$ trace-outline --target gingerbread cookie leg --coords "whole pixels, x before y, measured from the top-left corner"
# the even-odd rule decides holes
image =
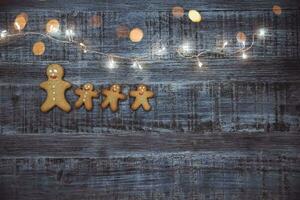
[[[102,109],[103,109],[107,108],[110,103],[110,101],[106,98],[101,104]]]
[[[110,108],[112,112],[116,112],[118,109],[118,101],[116,100],[112,101],[110,104]]]
[[[92,110],[93,104],[91,99],[87,100],[86,100],[85,104],[85,108],[89,111]]]
[[[55,105],[56,104],[46,99],[46,101],[42,104],[41,109],[42,112],[47,112],[51,110]]]
[[[131,106],[131,109],[135,111],[142,105],[137,101],[135,100]]]
[[[69,112],[71,109],[71,107],[69,103],[65,100],[61,100],[60,102],[57,102],[57,106],[62,110],[66,112]]]
[[[83,102],[81,98],[79,98],[75,103],[75,107],[78,108],[80,108],[82,106]]]
[[[151,109],[151,107],[149,103],[148,102],[144,102],[143,101],[142,106],[145,111],[150,111]]]

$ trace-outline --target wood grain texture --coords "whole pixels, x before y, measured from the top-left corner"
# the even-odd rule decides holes
[[[78,0],[28,1],[1,0],[0,5],[0,27],[11,31],[13,21],[19,12],[27,11],[30,20],[24,30],[44,32],[47,20],[55,18],[60,21],[63,33],[67,27],[75,27],[76,39],[83,42],[93,49],[128,56],[150,56],[142,62],[144,70],[140,71],[131,68],[131,63],[117,60],[119,68],[112,70],[106,68],[106,58],[92,54],[83,54],[77,46],[59,44],[41,37],[33,36],[11,40],[7,43],[0,42],[0,199],[8,200],[23,199],[71,199],[76,200],[95,199],[293,199],[299,199],[300,177],[300,80],[299,53],[300,29],[299,0],[280,0],[228,1],[212,0],[166,1],[156,0],[135,2],[131,0],[119,1]],[[72,106],[77,99],[73,92],[74,88],[86,82],[92,82],[98,90],[114,83],[121,83],[126,93],[140,83],[148,84],[157,96],[149,102],[153,107],[151,112],[132,112],[129,108],[132,99],[122,102],[119,112],[102,111],[99,107],[102,97],[94,101],[95,108],[90,112],[73,109],[68,115],[56,109],[46,114],[40,112],[39,107],[46,95],[39,87],[39,83],[46,79],[45,72],[46,66],[53,63],[61,64],[65,69],[65,79],[74,85],[66,94]],[[240,55],[226,56],[209,55],[202,60],[205,67],[199,70],[195,61],[181,58],[174,52],[182,42],[189,41],[194,48],[201,50],[222,45],[222,40],[228,40],[230,50],[238,49],[234,36],[239,31],[244,31],[248,37],[260,27],[268,27],[267,38],[258,40],[249,54],[250,58],[246,61],[239,59]],[[125,25],[130,29],[136,27],[143,29],[145,36],[141,43],[132,43],[127,39],[116,38],[116,30],[119,25]],[[201,11],[203,22],[199,24],[191,23],[187,17],[176,19],[172,17],[171,8],[175,5],[183,6],[185,10],[196,9]],[[169,52],[166,56],[155,56],[153,43],[163,40]],[[43,56],[33,56],[32,45],[40,40],[47,46]],[[102,26],[94,28],[89,25],[89,19],[95,15],[101,16]],[[272,13],[272,7],[276,3],[284,9],[279,17]]]

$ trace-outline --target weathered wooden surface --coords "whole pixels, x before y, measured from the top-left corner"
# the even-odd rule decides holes
[[[1,1],[0,2],[0,29],[5,28],[11,29],[14,18],[20,12],[25,11],[30,16],[26,31],[44,31],[46,21],[54,17],[61,21],[63,31],[69,26],[75,26],[76,39],[81,40],[94,49],[130,56],[150,54],[151,58],[143,61],[144,71],[132,69],[130,62],[118,62],[119,69],[110,70],[106,68],[106,58],[92,54],[84,54],[74,46],[62,45],[41,37],[29,36],[5,44],[0,42],[0,195],[1,199],[140,199],[299,199],[300,177],[300,75],[299,58],[300,24],[299,2],[295,0],[280,0],[274,3],[281,5],[283,12],[279,17],[272,13],[273,0],[266,0],[225,2],[218,0],[163,1],[155,0],[134,2],[130,0],[124,1],[75,0],[71,1]],[[44,71],[49,63],[58,63],[65,67],[65,79],[73,83],[73,88],[66,93],[72,105],[76,100],[72,90],[85,82],[93,82],[98,90],[114,82],[122,84],[126,93],[138,83],[148,84],[157,96],[150,101],[153,106],[152,112],[133,112],[128,108],[132,100],[122,102],[118,113],[100,110],[98,105],[102,98],[95,100],[94,111],[74,110],[67,114],[56,109],[46,114],[40,112],[39,107],[46,95],[38,86],[45,78]],[[229,48],[236,49],[235,34],[239,31],[245,32],[248,37],[261,26],[269,29],[266,39],[259,40],[249,54],[250,58],[244,62],[238,57],[220,57],[212,55],[203,60],[206,68],[199,70],[195,61],[179,58],[174,51],[183,41],[190,41],[198,49],[211,48],[220,44],[225,39],[229,41]],[[203,23],[193,24],[186,18],[174,19],[170,11],[173,5],[181,5],[187,10],[192,8],[202,10]],[[145,36],[141,43],[135,44],[126,39],[118,39],[115,32],[120,23],[131,28],[138,26],[144,30]],[[31,49],[34,42],[42,39],[46,44],[46,52],[42,57],[33,56]],[[169,52],[166,56],[156,57],[151,45],[160,40],[164,41]],[[91,16],[100,15],[104,24],[99,28],[92,28],[88,23]]]

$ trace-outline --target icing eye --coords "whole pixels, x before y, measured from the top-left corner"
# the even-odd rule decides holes
[[[52,70],[50,68],[49,73],[52,73]]]
[[[56,69],[52,70],[56,73],[58,72]]]

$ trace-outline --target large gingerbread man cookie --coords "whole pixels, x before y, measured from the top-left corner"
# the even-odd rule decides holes
[[[53,108],[57,106],[57,107],[66,112],[70,112],[71,108],[70,104],[66,101],[65,94],[66,90],[70,88],[71,84],[68,82],[63,80],[64,72],[64,68],[57,64],[52,64],[47,67],[46,75],[47,73],[48,80],[40,84],[40,87],[46,91],[47,92],[47,96],[45,101],[44,102],[41,107],[41,111],[43,112],[47,112],[51,110]]]
[[[151,91],[147,89],[148,88],[144,85],[139,85],[137,88],[137,90],[130,91],[129,95],[132,97],[135,97],[135,99],[131,106],[131,109],[135,111],[141,107],[146,111],[150,111],[151,110],[151,106],[148,101],[150,101],[147,99],[154,97],[154,92]]]
[[[93,104],[92,99],[98,97],[98,92],[93,90],[94,87],[93,84],[89,83],[86,83],[82,88],[78,88],[75,90],[75,94],[79,96],[78,100],[76,101],[75,106],[76,108],[80,108],[83,104],[85,106],[86,110],[91,111],[93,107]]]
[[[108,88],[103,90],[102,93],[105,97],[102,103],[101,104],[102,109],[104,109],[110,106],[111,111],[116,112],[118,109],[119,104],[119,100],[124,100],[126,99],[126,95],[122,94],[121,88],[120,85],[116,84],[115,84]]]

